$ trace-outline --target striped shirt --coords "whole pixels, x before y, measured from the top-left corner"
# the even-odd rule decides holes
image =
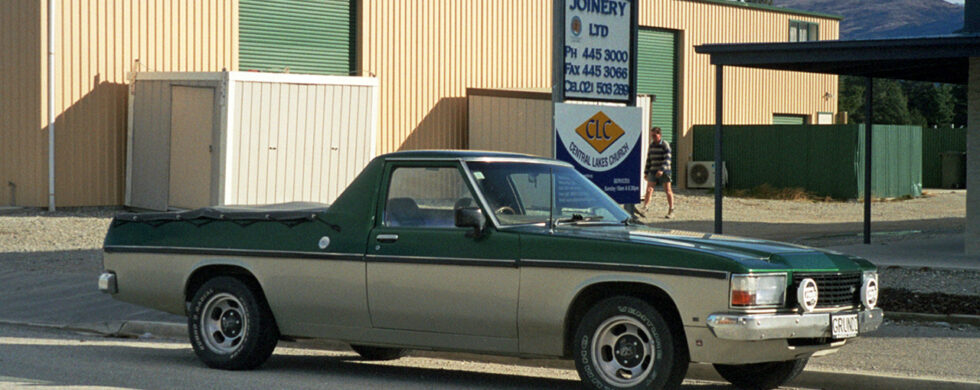
[[[658,143],[654,142],[649,145],[645,167],[644,176],[654,175],[658,170],[662,170],[664,175],[669,175],[671,171],[671,149],[668,143],[662,140]]]

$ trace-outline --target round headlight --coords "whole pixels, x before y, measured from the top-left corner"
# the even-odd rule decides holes
[[[797,292],[797,300],[798,302],[805,312],[812,312],[816,307],[818,299],[818,290],[816,282],[810,278],[805,278],[800,283]]]
[[[878,297],[878,283],[877,278],[867,278],[864,283],[863,287],[861,291],[861,296],[862,302],[867,310],[873,309],[876,305]]]

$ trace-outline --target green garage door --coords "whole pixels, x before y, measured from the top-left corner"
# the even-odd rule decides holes
[[[239,69],[244,71],[253,70],[272,72],[282,72],[320,74],[347,75],[351,69],[351,0],[316,0],[306,1],[284,0],[239,0]]]
[[[641,28],[638,37],[637,66],[637,94],[650,94],[653,98],[651,112],[651,126],[661,127],[664,140],[669,142],[674,152],[672,164],[675,168],[673,173],[676,182],[676,159],[677,155],[676,134],[676,115],[677,65],[676,32]]]
[[[773,114],[773,125],[802,125],[806,124],[806,119],[803,115],[781,114]]]

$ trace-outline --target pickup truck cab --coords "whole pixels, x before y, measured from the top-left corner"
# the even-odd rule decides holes
[[[882,311],[877,308],[877,274],[873,263],[848,255],[782,243],[702,233],[671,231],[634,223],[623,209],[567,163],[519,154],[463,151],[415,151],[386,154],[373,160],[333,204],[288,204],[259,207],[215,207],[182,212],[121,214],[112,221],[104,245],[104,270],[99,288],[121,300],[186,316],[195,354],[208,366],[225,369],[251,369],[265,362],[281,338],[321,338],[346,342],[366,359],[400,358],[406,349],[446,350],[540,358],[573,359],[585,386],[598,389],[641,389],[677,387],[691,362],[713,363],[721,375],[741,387],[774,388],[797,375],[811,356],[835,351],[854,337],[876,329],[882,323]]]

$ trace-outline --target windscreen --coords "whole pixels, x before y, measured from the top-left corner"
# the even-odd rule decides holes
[[[467,164],[480,190],[489,204],[491,211],[502,225],[539,224],[564,220],[579,222],[620,223],[630,217],[616,203],[590,181],[570,167],[556,165],[512,162],[469,162]]]

